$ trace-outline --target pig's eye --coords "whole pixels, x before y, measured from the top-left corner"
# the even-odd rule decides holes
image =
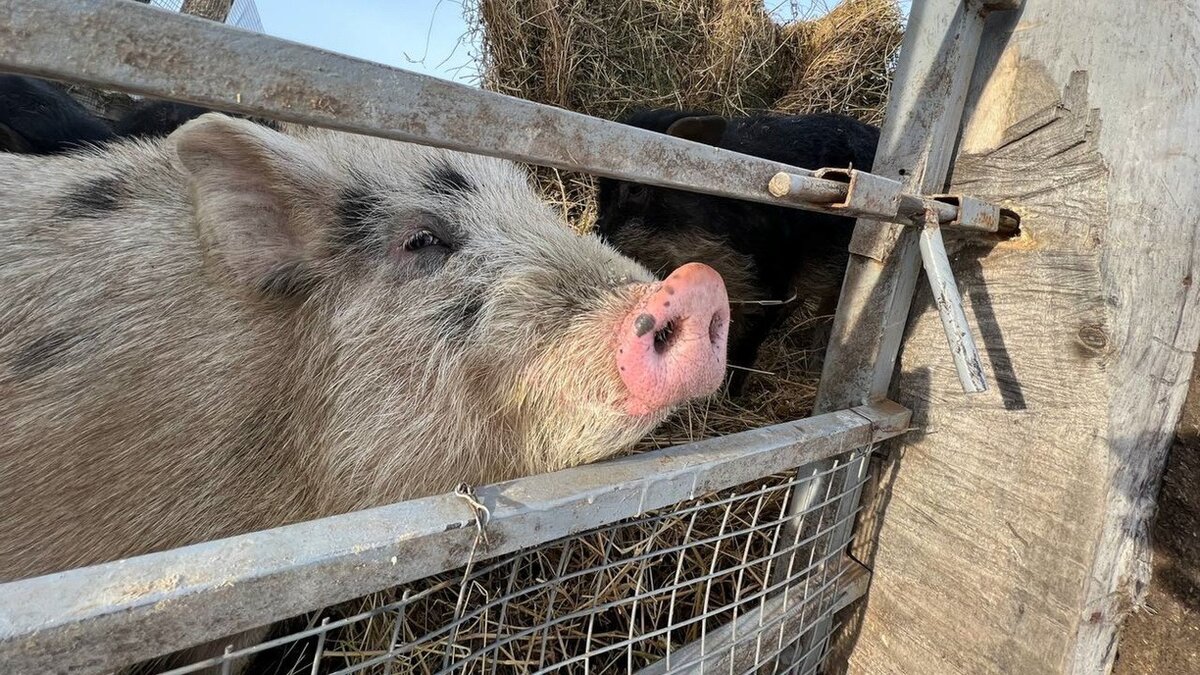
[[[433,246],[439,246],[444,248],[448,248],[444,242],[432,233],[426,230],[423,230],[416,233],[405,242],[402,247],[404,251],[416,251]]]

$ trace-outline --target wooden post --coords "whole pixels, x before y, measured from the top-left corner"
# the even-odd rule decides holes
[[[221,23],[225,22],[232,7],[233,0],[184,0],[181,9],[182,13],[201,17]]]
[[[1023,214],[1021,237],[987,246],[960,244],[954,268],[994,386],[987,394],[963,396],[928,289],[919,286],[892,397],[914,410],[914,432],[895,445],[865,518],[856,553],[874,570],[870,594],[851,630],[858,638],[848,664],[853,673],[1104,673],[1112,667],[1121,622],[1140,597],[1148,577],[1147,531],[1167,450],[1188,386],[1200,329],[1195,274],[1200,197],[1197,163],[1200,110],[1198,94],[1200,25],[1192,2],[1113,3],[1084,0],[1027,0],[1021,10],[993,15],[982,42],[952,176],[952,189],[1004,204]]]

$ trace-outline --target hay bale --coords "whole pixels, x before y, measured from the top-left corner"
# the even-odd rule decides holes
[[[794,74],[785,94],[776,101],[772,109],[782,113],[799,114],[826,111],[841,112],[875,125],[881,124],[902,35],[899,11],[895,4],[886,0],[847,0],[818,20],[794,23],[786,27],[784,32],[793,32],[803,45],[801,52],[804,56]]]
[[[880,123],[902,33],[902,16],[894,0],[846,0],[818,18],[778,23],[758,0],[481,0],[468,17],[482,48],[478,58],[485,89],[609,119],[618,118],[639,106],[700,107],[731,116],[769,110],[796,114],[820,110],[846,113],[872,123]],[[595,214],[593,181],[589,176],[538,168],[539,181],[548,199],[581,231],[591,227]]]

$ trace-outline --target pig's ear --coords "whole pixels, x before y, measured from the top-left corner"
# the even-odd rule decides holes
[[[236,282],[264,295],[293,297],[304,294],[317,279],[315,259],[309,252],[317,247],[319,218],[305,212],[322,202],[322,193],[332,181],[324,178],[320,162],[309,149],[291,137],[255,123],[210,112],[188,122],[170,135],[180,162],[189,179],[194,199],[199,235],[207,255],[219,260],[228,276]]]
[[[0,123],[0,151],[24,154],[30,154],[33,149],[26,139],[7,125]]]
[[[719,145],[727,125],[726,119],[717,115],[705,115],[684,117],[672,123],[665,132],[669,135],[714,146]]]

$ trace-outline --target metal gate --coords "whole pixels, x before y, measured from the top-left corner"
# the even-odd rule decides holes
[[[859,217],[814,417],[593,465],[378,508],[0,585],[0,661],[15,673],[100,673],[285,620],[280,638],[259,633],[173,672],[232,669],[257,654],[273,654],[286,672],[692,672],[818,672],[838,611],[866,593],[868,570],[846,555],[871,452],[878,444],[907,430],[910,412],[885,398],[910,304],[922,265],[938,299],[952,356],[968,393],[986,387],[941,240],[943,227],[1002,234],[1016,229],[1016,215],[963,195],[934,195],[944,184],[986,11],[1002,4],[935,0],[913,7],[873,174],[834,167],[810,172],[119,0],[0,0],[0,68],[299,123],[489,155],[661,186]],[[548,662],[546,645],[553,641],[573,657]]]

